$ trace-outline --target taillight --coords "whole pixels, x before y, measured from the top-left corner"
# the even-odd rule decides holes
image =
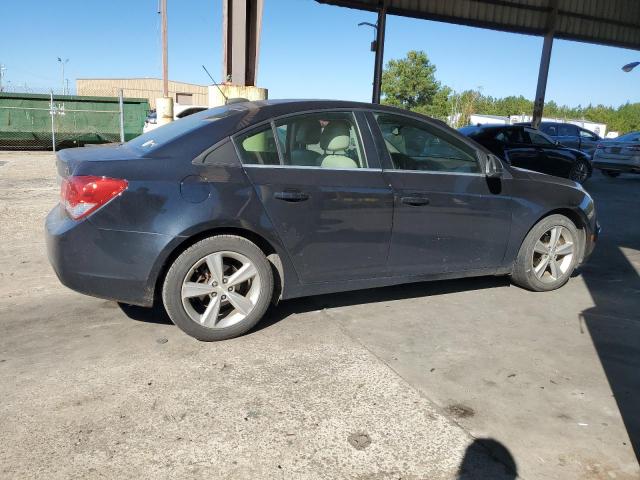
[[[64,206],[71,217],[76,220],[87,216],[98,209],[102,206],[121,193],[127,188],[128,184],[127,180],[103,177],[91,176],[73,176],[63,179],[61,186],[61,202]]]

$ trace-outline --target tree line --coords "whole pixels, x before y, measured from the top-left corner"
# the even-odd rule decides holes
[[[500,98],[484,95],[481,91],[472,89],[461,92],[455,92],[449,87],[440,83],[436,78],[436,68],[424,51],[409,51],[404,59],[392,59],[386,64],[382,78],[383,103],[418,112],[446,121],[456,128],[468,124],[470,115],[475,114],[483,114],[504,116],[525,114],[531,115],[533,108],[533,101],[521,96],[511,96]],[[561,105],[549,100],[544,107],[544,116],[565,119],[582,119],[607,124],[607,131],[616,131],[623,133],[634,130],[640,130],[640,103],[626,103],[617,107],[602,105],[592,105],[572,107]]]

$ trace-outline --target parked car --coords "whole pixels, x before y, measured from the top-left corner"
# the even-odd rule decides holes
[[[174,121],[199,112],[207,109],[207,106],[181,105],[176,104],[174,108]],[[159,126],[157,122],[157,113],[155,110],[151,110],[147,116],[143,129],[143,133],[153,130]]]
[[[562,145],[579,150],[591,156],[594,154],[597,144],[602,141],[601,137],[591,131],[573,124],[561,122],[541,122],[539,128],[545,134],[554,141],[558,142]],[[531,123],[518,123],[517,125],[531,126]]]
[[[523,125],[484,125],[482,126],[470,126],[461,128],[460,132],[476,141],[513,166],[570,179],[579,183],[583,183],[592,175],[592,165],[588,155],[578,150],[568,148],[551,139],[540,131]]]
[[[625,172],[632,173],[640,173],[640,131],[634,131],[610,140],[603,141],[599,143],[595,152],[593,163],[594,167],[600,169],[603,174],[613,177],[617,177],[621,173]]]
[[[158,298],[175,324],[195,338],[208,341],[230,338],[248,331],[259,321],[273,300],[420,281],[486,275],[510,275],[515,284],[536,291],[554,290],[567,282],[575,267],[592,252],[599,230],[592,198],[575,182],[515,168],[443,123],[418,114],[379,105],[334,101],[266,101],[239,103],[200,112],[117,146],[63,150],[57,154],[57,171],[62,178],[61,201],[46,218],[46,233],[49,259],[62,282],[77,292],[149,307]]]

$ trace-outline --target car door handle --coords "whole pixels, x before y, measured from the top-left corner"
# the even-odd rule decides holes
[[[274,193],[274,198],[280,200],[288,202],[298,202],[305,201],[309,199],[309,195],[303,192],[294,190],[287,190],[283,191]]]
[[[401,197],[401,202],[404,204],[412,206],[424,206],[429,204],[430,200],[429,199],[425,197],[413,196],[408,196],[406,197]]]

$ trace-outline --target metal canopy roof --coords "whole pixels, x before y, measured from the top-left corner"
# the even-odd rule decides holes
[[[387,0],[387,13],[391,14],[519,33],[543,35],[553,27],[555,37],[565,39],[640,50],[640,0]],[[383,0],[315,0],[321,3],[372,11],[382,8]],[[557,2],[557,15],[553,26],[553,13]]]

